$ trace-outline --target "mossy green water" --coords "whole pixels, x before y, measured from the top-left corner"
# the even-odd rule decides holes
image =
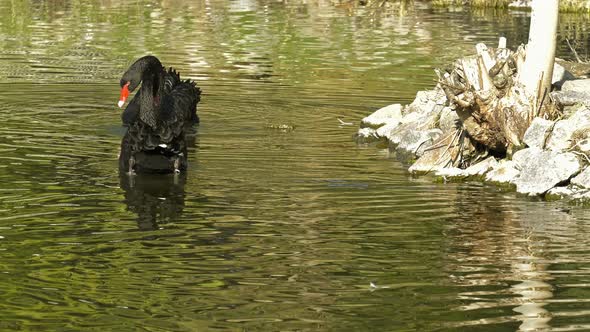
[[[413,178],[385,145],[358,145],[352,140],[360,119],[385,104],[410,102],[418,90],[431,89],[435,83],[433,70],[473,50],[475,42],[496,43],[500,34],[516,45],[526,40],[527,14],[438,10],[418,1],[405,8],[383,5],[383,12],[361,6],[348,7],[321,1],[33,1],[0,1],[0,285],[1,331],[186,331],[245,330],[358,331],[517,330],[519,325],[532,326],[551,316],[551,328],[569,330],[588,325],[586,284],[589,256],[590,217],[585,209],[522,198],[493,186],[472,182],[438,184],[427,178]],[[199,111],[202,123],[191,136],[187,176],[119,176],[117,158],[122,132],[118,101],[120,76],[134,59],[151,52],[184,76],[196,80],[204,92]],[[587,36],[584,18],[566,16],[560,35]],[[521,306],[540,310],[522,316],[518,311]]]

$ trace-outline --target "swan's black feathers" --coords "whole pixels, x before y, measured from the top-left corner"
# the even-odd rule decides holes
[[[200,100],[201,89],[191,80],[180,80],[180,74],[175,69],[162,67],[157,58],[148,56],[140,59],[127,71],[126,75],[134,70],[139,71],[149,68],[156,76],[149,76],[142,73],[142,86],[129,103],[122,115],[122,123],[129,128],[125,137],[126,147],[130,149],[129,155],[134,155],[138,153],[159,155],[168,158],[186,157],[186,147],[183,142],[187,128],[199,122],[197,114],[197,105]],[[155,119],[155,124],[151,121],[145,122],[141,119]],[[159,87],[155,88],[151,82],[159,82]],[[148,98],[140,98],[144,93]]]
[[[164,88],[166,93],[169,93],[173,88],[175,86],[180,83],[180,75],[176,70],[171,67],[170,67],[166,73],[166,74],[164,78]]]

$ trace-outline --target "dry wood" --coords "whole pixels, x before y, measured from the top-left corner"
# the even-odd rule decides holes
[[[486,147],[478,153],[486,155],[489,150],[496,154],[504,154],[510,146],[521,147],[524,134],[533,118],[540,115],[550,119],[555,113],[546,93],[531,96],[522,84],[518,82],[519,69],[524,68],[526,48],[521,45],[515,53],[506,48],[496,49],[490,49],[483,44],[477,44],[477,56],[466,57],[455,62],[451,69],[446,71],[436,70],[439,81],[439,85],[446,95],[450,105],[458,115],[467,138],[475,144]],[[499,46],[505,46],[505,40],[499,42]],[[479,154],[474,154],[472,158],[477,158]]]
[[[450,70],[438,70],[439,87],[444,91],[450,106],[457,114],[462,125],[461,144],[454,146],[455,137],[448,145],[458,149],[456,156],[461,156],[460,165],[467,165],[490,153],[500,155],[516,150],[523,145],[522,139],[533,118],[539,116],[552,120],[560,116],[549,95],[555,48],[555,31],[557,24],[557,0],[533,0],[533,10],[529,44],[519,46],[515,52],[506,48],[506,38],[500,38],[497,49],[488,48],[484,43],[476,44],[476,55],[456,60]],[[471,146],[469,154],[462,150],[467,146]],[[458,162],[453,158],[453,165]],[[439,143],[449,143],[445,140]]]
[[[582,61],[578,53],[574,47],[573,47],[568,38],[566,38],[566,41],[568,46],[574,55],[578,63],[582,63],[585,61]]]

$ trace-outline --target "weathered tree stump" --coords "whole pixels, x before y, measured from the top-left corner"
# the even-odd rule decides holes
[[[556,109],[548,97],[548,90],[538,95],[531,95],[519,80],[519,74],[523,69],[526,57],[526,50],[522,45],[514,52],[505,47],[505,39],[501,38],[498,48],[492,49],[481,43],[476,45],[477,55],[457,60],[450,69],[436,71],[439,79],[440,86],[446,94],[450,107],[454,109],[459,116],[462,128],[475,143],[481,145],[494,154],[503,155],[508,151],[523,145],[522,140],[525,132],[534,117],[538,116],[554,120],[557,114]]]

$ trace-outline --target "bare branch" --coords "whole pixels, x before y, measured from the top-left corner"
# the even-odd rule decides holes
[[[574,47],[572,46],[569,40],[569,39],[566,38],[566,43],[567,41],[568,46],[574,55],[577,61],[577,62],[582,63],[584,62],[582,61]]]

